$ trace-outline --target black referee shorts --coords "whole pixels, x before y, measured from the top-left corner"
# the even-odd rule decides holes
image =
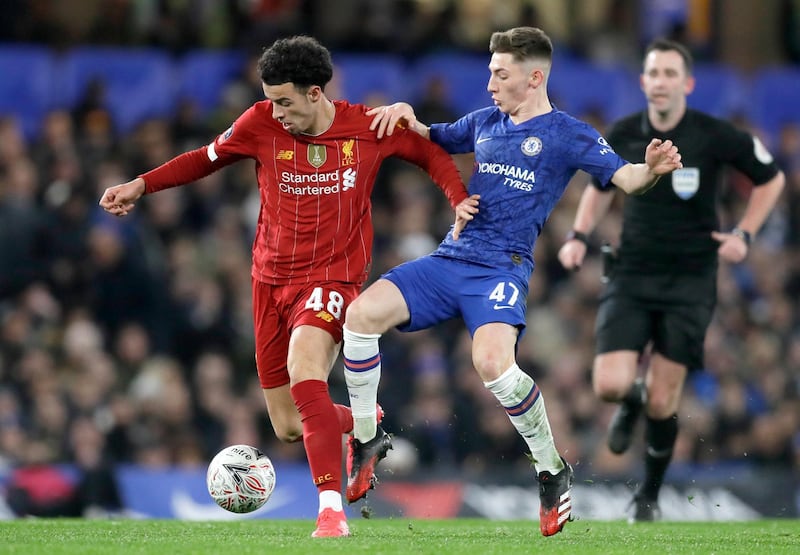
[[[686,365],[690,371],[702,368],[705,334],[711,320],[716,302],[716,271],[706,275],[629,275],[616,272],[601,297],[596,323],[596,350],[598,354],[621,350],[643,352],[649,342],[653,342],[653,350],[673,361]]]

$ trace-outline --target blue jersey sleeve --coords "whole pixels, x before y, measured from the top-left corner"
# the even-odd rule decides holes
[[[487,110],[482,110],[467,114],[452,124],[438,123],[430,126],[430,139],[441,146],[450,154],[456,154],[473,152],[475,148],[475,136],[476,122],[481,114]]]
[[[573,155],[571,163],[577,168],[586,172],[592,176],[597,187],[601,189],[608,189],[612,187],[611,179],[618,169],[629,163],[617,154],[603,136],[596,129],[581,121],[576,126],[574,138],[576,142],[575,147],[568,151]]]

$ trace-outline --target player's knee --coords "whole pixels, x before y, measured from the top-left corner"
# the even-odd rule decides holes
[[[622,396],[617,388],[609,388],[595,383],[594,389],[595,395],[602,400],[606,402],[617,402],[621,400]]]
[[[351,303],[346,312],[345,325],[348,329],[356,333],[371,334],[381,334],[385,332],[385,326],[383,320],[377,310],[377,305],[372,303],[363,301],[358,298]]]
[[[500,377],[510,367],[510,363],[506,360],[502,359],[495,353],[481,353],[473,355],[473,364],[482,380],[485,382],[492,381]]]
[[[607,402],[618,402],[624,398],[631,388],[636,378],[636,357],[621,356],[616,353],[606,353],[596,357],[593,365],[592,382],[594,393],[601,399]]]
[[[288,443],[293,443],[302,439],[302,427],[298,427],[289,425],[272,425],[276,436],[281,442]]]
[[[655,389],[648,392],[647,407],[647,415],[651,418],[658,420],[666,419],[673,415],[677,411],[679,402],[679,395],[676,395],[671,392],[665,392]]]
[[[620,376],[599,372],[595,372],[593,376],[593,389],[596,396],[606,402],[618,402],[623,398],[632,384],[625,381]]]
[[[301,440],[303,435],[303,428],[299,415],[285,414],[279,414],[275,413],[271,415],[271,422],[275,435],[281,442],[288,443],[292,443]]]
[[[345,319],[345,326],[352,331],[360,333],[364,333],[363,327],[366,317],[364,304],[358,297],[347,307]]]

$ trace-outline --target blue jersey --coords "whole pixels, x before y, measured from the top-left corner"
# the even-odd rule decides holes
[[[591,126],[557,110],[533,118],[518,125],[496,107],[488,107],[468,114],[452,124],[433,124],[429,136],[451,154],[475,151],[475,164],[468,188],[469,195],[480,194],[479,213],[467,225],[456,242],[449,232],[434,254],[450,257],[499,268],[525,265],[529,275],[533,268],[533,248],[544,224],[577,169],[586,171],[606,187],[611,187],[610,180],[614,173],[627,162],[616,154],[601,135]]]

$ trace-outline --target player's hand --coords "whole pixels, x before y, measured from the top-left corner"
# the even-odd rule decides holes
[[[582,241],[575,239],[570,239],[563,244],[558,253],[558,258],[564,268],[570,270],[578,271],[583,263],[587,250],[587,245]]]
[[[370,126],[370,130],[377,130],[377,136],[380,140],[384,135],[391,136],[395,127],[400,123],[404,123],[408,127],[413,127],[417,120],[413,108],[408,104],[403,102],[399,102],[391,105],[375,107],[367,111],[365,115],[374,116]]]
[[[476,194],[473,194],[460,202],[455,209],[456,215],[453,231],[453,239],[457,241],[461,232],[470,220],[474,219],[474,215],[479,212],[478,204],[479,204],[480,195]]]
[[[747,255],[749,247],[742,238],[735,234],[712,231],[712,238],[721,244],[718,249],[718,256],[729,263],[738,263],[744,260]]]
[[[664,175],[683,167],[681,160],[681,155],[678,151],[677,147],[669,140],[663,141],[654,137],[647,146],[645,154],[645,161],[651,172],[656,175]]]
[[[141,178],[137,178],[126,183],[107,188],[104,192],[100,199],[99,204],[103,209],[112,214],[118,216],[125,216],[134,208],[135,202],[145,193],[145,181]]]

